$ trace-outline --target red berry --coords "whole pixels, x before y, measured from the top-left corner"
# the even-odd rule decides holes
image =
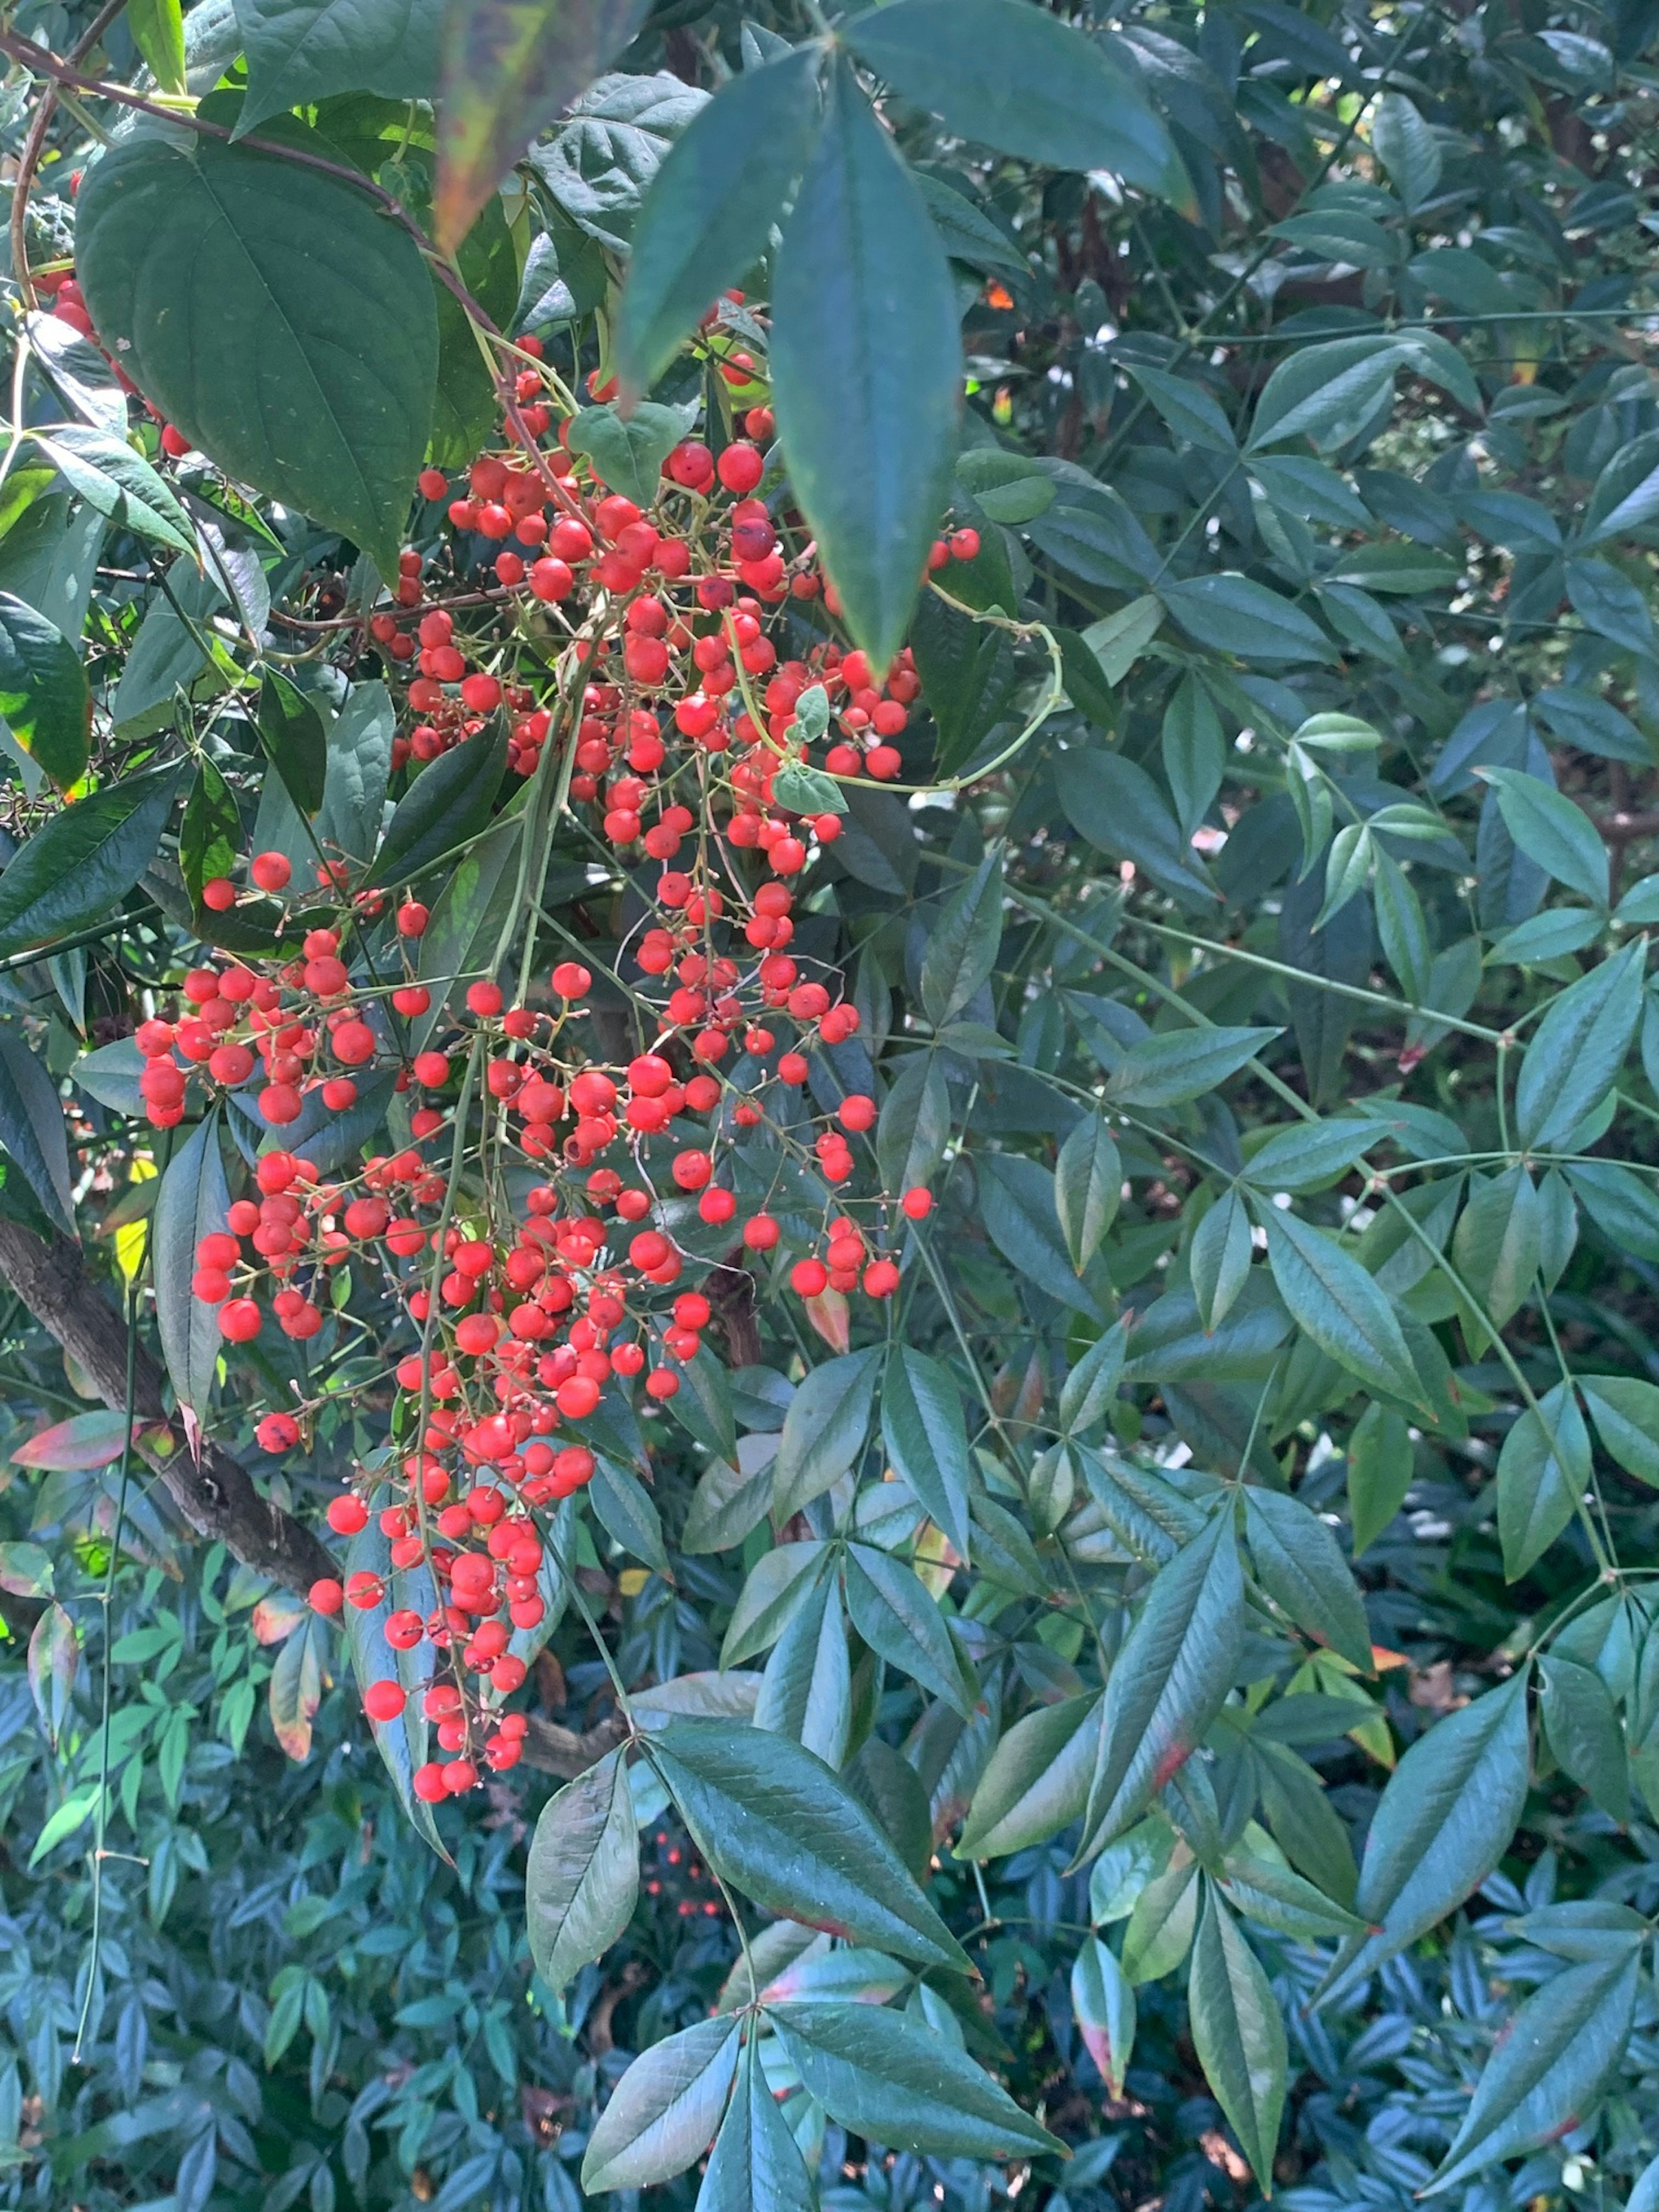
[[[388,1678],[374,1681],[368,1686],[363,1693],[363,1706],[372,1721],[387,1723],[397,1718],[403,1713],[407,1702],[406,1692],[398,1682]]]
[[[292,866],[285,855],[277,851],[266,851],[254,856],[249,872],[251,879],[260,890],[271,893],[279,892],[287,887],[292,877]]]

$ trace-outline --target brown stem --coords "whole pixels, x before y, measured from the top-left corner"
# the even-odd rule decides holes
[[[27,241],[27,211],[33,180],[40,162],[58,103],[57,86],[49,80],[31,122],[20,152],[10,210],[9,231],[12,267],[27,305],[33,306],[36,297],[28,265]],[[70,63],[78,62],[94,49],[109,25],[122,13],[127,0],[108,0],[70,53]]]
[[[223,1543],[236,1559],[301,1594],[319,1577],[337,1576],[338,1567],[331,1553],[303,1524],[259,1493],[246,1470],[217,1444],[204,1439],[198,1461],[191,1456],[179,1419],[164,1412],[161,1370],[142,1345],[136,1347],[133,1402],[142,1455],[161,1480],[185,1522],[199,1536]],[[108,1407],[118,1412],[125,1403],[128,1346],[125,1323],[86,1273],[79,1247],[62,1237],[46,1243],[17,1223],[0,1218],[0,1275],[93,1382]]]

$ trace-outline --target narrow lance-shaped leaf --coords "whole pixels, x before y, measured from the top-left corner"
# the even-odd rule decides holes
[[[881,1356],[872,1349],[842,1356],[812,1370],[797,1390],[787,1413],[775,1468],[774,1509],[784,1518],[817,1497],[853,1465],[865,1443]]]
[[[1297,1629],[1338,1652],[1364,1673],[1372,1671],[1371,1644],[1363,1601],[1331,1529],[1298,1498],[1254,1486],[1245,1491],[1247,1536],[1256,1575],[1263,1589]]]
[[[526,1905],[532,1954],[538,1973],[554,1990],[562,1990],[584,1965],[597,1960],[627,1927],[637,1894],[639,1855],[632,1798],[623,1753],[617,1749],[558,1791],[542,1810],[532,1840],[526,1869]]]
[[[814,2212],[817,2199],[802,2154],[774,2096],[758,2057],[758,2038],[751,2037],[739,2062],[738,2080],[703,2177],[697,2200],[697,2212]]]
[[[1279,2008],[1263,1970],[1214,1887],[1209,1886],[1193,1949],[1187,1990],[1192,2035],[1200,2063],[1265,2194],[1272,2191],[1273,2164],[1286,2088],[1287,2047]]]
[[[1529,1039],[1516,1086],[1515,1102],[1517,1142],[1527,1150],[1559,1148],[1613,1085],[1631,1043],[1641,1008],[1646,940],[1638,939],[1571,984],[1553,1000]]]
[[[616,329],[617,372],[625,392],[644,392],[668,365],[683,338],[723,289],[740,280],[761,255],[789,186],[809,159],[820,118],[818,48],[807,46],[736,76],[694,118],[671,150],[641,205]]]
[[[784,234],[774,284],[771,365],[780,433],[788,452],[792,487],[816,537],[854,636],[878,667],[889,663],[904,636],[932,537],[945,499],[963,371],[957,308],[944,249],[919,193],[848,68],[834,70],[824,126]]]
[[[153,1262],[157,1324],[168,1373],[179,1401],[201,1423],[208,1412],[222,1343],[216,1309],[193,1296],[191,1284],[201,1238],[223,1232],[231,1198],[219,1146],[219,1116],[216,1110],[197,1125],[176,1147],[162,1175],[152,1218]]]
[[[122,778],[69,805],[26,842],[0,874],[0,958],[64,937],[109,916],[153,859],[178,786],[179,770],[170,766]]]
[[[928,1355],[901,1343],[890,1352],[883,1388],[881,1419],[884,1443],[891,1464],[964,1561],[970,1557],[971,1526],[969,1516],[969,1462],[966,1429],[959,1392],[948,1370]]]
[[[1112,2097],[1121,2098],[1126,2071],[1133,2045],[1136,2026],[1136,2004],[1133,1988],[1109,1948],[1096,1937],[1085,1941],[1073,1966],[1071,1978],[1072,2006],[1079,2033]]]
[[[1286,1211],[1264,1205],[1258,1217],[1266,1228],[1269,1261],[1277,1286],[1294,1319],[1315,1345],[1368,1386],[1414,1403],[1423,1403],[1424,1391],[1393,1306],[1373,1277],[1336,1241]]]
[[[924,1010],[936,1027],[943,1027],[966,1007],[993,974],[1002,933],[1002,855],[994,848],[947,900],[933,927],[922,957],[920,983]]]
[[[707,2150],[718,2128],[737,2064],[739,2030],[730,2016],[716,2015],[669,2037],[637,2057],[612,2094],[589,2139],[580,2172],[583,2190],[594,2193],[660,2183],[682,2172]]]
[[[1435,1723],[1407,1751],[1387,1785],[1368,1834],[1353,1909],[1373,1931],[1345,1945],[1324,1993],[1327,2001],[1340,1996],[1453,1911],[1489,1874],[1509,1844],[1525,1803],[1530,1768],[1527,1711],[1528,1668],[1522,1668],[1505,1684]]]
[[[1091,1856],[1128,1826],[1199,1746],[1231,1686],[1243,1634],[1243,1590],[1230,1508],[1224,1508],[1155,1577],[1137,1620],[1115,1661],[1109,1678],[1099,1751],[1086,1808],[1083,1857]]]
[[[1079,1275],[1085,1271],[1117,1214],[1122,1184],[1121,1159],[1104,1116],[1097,1114],[1081,1118],[1060,1150],[1055,1170],[1055,1206],[1073,1263]]]

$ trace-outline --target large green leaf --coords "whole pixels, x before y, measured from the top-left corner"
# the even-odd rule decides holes
[[[727,2015],[715,2015],[667,2038],[639,2056],[619,2081],[589,2138],[581,2168],[583,2191],[596,2193],[658,2184],[682,2172],[708,2149],[718,2129],[738,2057],[738,2026]]]
[[[1613,1083],[1631,1043],[1640,1012],[1646,942],[1638,939],[1572,983],[1554,1000],[1530,1037],[1516,1086],[1515,1101],[1517,1141],[1528,1151],[1564,1146],[1580,1121],[1600,1103]]]
[[[1403,1414],[1376,1402],[1365,1409],[1349,1442],[1347,1486],[1353,1554],[1357,1558],[1392,1522],[1410,1489],[1414,1470],[1414,1455],[1410,1431]]]
[[[1187,1989],[1193,2039],[1201,2066],[1265,2193],[1272,2191],[1273,2160],[1286,2088],[1288,2053],[1279,2005],[1260,1964],[1213,1887],[1209,1887],[1193,1948]]]
[[[1081,1814],[1086,1802],[1099,1741],[1100,1698],[1090,1693],[1042,1706],[1023,1717],[1000,1739],[979,1782],[957,1847],[957,1856],[972,1858],[1004,1856],[1054,1835]]]
[[[72,424],[33,433],[33,441],[58,470],[76,495],[120,529],[130,530],[167,548],[194,553],[197,539],[191,519],[166,481],[125,440],[97,428]]]
[[[760,1906],[927,1964],[967,1969],[964,1954],[869,1814],[822,1761],[783,1736],[720,1722],[677,1718],[652,1737],[652,1758],[705,1859],[732,1886]]]
[[[1578,1389],[1589,1413],[1602,1446],[1620,1467],[1644,1481],[1659,1487],[1659,1387],[1628,1376],[1591,1376],[1578,1378]]]
[[[922,957],[920,982],[923,1008],[936,1028],[942,1028],[964,1011],[993,975],[1002,934],[1003,887],[1001,853],[994,848],[945,903],[931,929]]]
[[[1507,1847],[1525,1803],[1530,1770],[1527,1709],[1528,1669],[1522,1668],[1509,1681],[1437,1721],[1409,1748],[1386,1786],[1368,1834],[1353,1908],[1371,1931],[1345,1944],[1324,1992],[1328,1999],[1340,1996],[1436,1925],[1485,1880]]]
[[[810,158],[819,120],[819,49],[807,46],[736,76],[693,119],[659,171],[641,208],[616,331],[617,371],[626,389],[646,391],[671,361],[686,333],[725,288],[740,280],[762,254],[788,188]]]
[[[1162,584],[1159,595],[1182,629],[1197,642],[1249,663],[1270,665],[1336,659],[1336,647],[1310,617],[1278,592],[1241,574],[1224,571]]]
[[[369,884],[410,883],[444,857],[474,837],[486,824],[506,767],[507,732],[498,716],[491,726],[425,766],[398,804],[365,882]]]
[[[1230,1510],[1224,1508],[1156,1575],[1136,1620],[1113,1664],[1108,1680],[1099,1748],[1086,1808],[1082,1856],[1090,1857],[1126,1830],[1198,1748],[1232,1685],[1245,1630],[1243,1587]]]
[[[18,1023],[0,1022],[0,1146],[27,1182],[46,1215],[70,1237],[75,1236],[74,1190],[63,1103],[55,1079],[30,1048]]]
[[[981,1216],[993,1242],[1020,1275],[1053,1299],[1094,1319],[1099,1319],[1098,1303],[1074,1270],[1056,1209],[1054,1176],[1036,1162],[1011,1152],[983,1155],[979,1162]]]
[[[1424,1390],[1393,1306],[1373,1277],[1335,1239],[1289,1212],[1269,1206],[1261,1209],[1273,1277],[1286,1305],[1302,1330],[1322,1352],[1370,1387],[1415,1404],[1423,1402]]]
[[[168,1374],[178,1400],[201,1424],[206,1419],[222,1344],[216,1310],[195,1297],[191,1289],[197,1248],[204,1236],[223,1233],[231,1197],[220,1148],[219,1116],[215,1111],[197,1125],[175,1148],[161,1176],[152,1219],[152,1277],[155,1290],[157,1326]]]
[[[1175,816],[1146,770],[1103,744],[1069,748],[1057,756],[1054,777],[1065,817],[1088,842],[1114,859],[1130,860],[1160,888],[1189,905],[1213,905],[1218,896],[1182,833]]]
[[[247,64],[248,91],[235,127],[237,137],[255,128],[266,118],[343,93],[371,93],[389,100],[430,100],[435,92],[443,0],[234,0],[236,21]]]
[[[896,2148],[951,2156],[992,2158],[1032,2155],[1059,2148],[1054,2136],[1025,2113],[994,2080],[944,2037],[926,2032],[883,2007],[802,2001],[768,2007],[767,2017],[806,2087],[832,2117],[849,2130]]]
[[[470,0],[447,9],[442,40],[438,172],[434,208],[437,242],[443,251],[455,250],[489,198],[543,127],[559,115],[634,35],[649,0]]]
[[[1361,1595],[1329,1526],[1298,1499],[1284,1492],[1253,1486],[1245,1491],[1247,1537],[1257,1580],[1297,1628],[1317,1642],[1332,1648],[1364,1673],[1372,1671],[1371,1641]]]
[[[1498,1523],[1506,1578],[1512,1581],[1526,1573],[1568,1525],[1590,1481],[1591,1457],[1588,1432],[1571,1387],[1561,1382],[1520,1414],[1504,1439],[1498,1466]]]
[[[1607,1955],[1569,1966],[1532,1994],[1501,2033],[1441,2168],[1421,2195],[1431,2196],[1458,2185],[1497,2160],[1537,2148],[1583,2123],[1597,2104],[1624,2051],[1632,2027],[1638,1984],[1640,1936],[1633,1932]]]
[[[774,283],[771,364],[780,432],[788,452],[792,487],[811,528],[854,636],[879,668],[890,662],[907,631],[927,554],[946,496],[963,371],[956,303],[945,256],[925,204],[849,69],[841,65],[832,75],[824,125],[784,234]]]
[[[153,859],[177,788],[179,770],[167,767],[149,770],[106,785],[66,807],[24,843],[0,874],[0,958],[67,935],[108,918]]]
[[[1051,15],[1016,0],[895,0],[896,3],[858,15],[848,28],[848,41],[861,60],[912,100],[941,116],[951,131],[1027,161],[1060,168],[1111,170],[1146,190],[1184,201],[1190,192],[1170,136],[1134,83],[1095,44]]]
[[[854,1464],[865,1443],[880,1364],[880,1353],[872,1349],[844,1355],[813,1369],[795,1393],[786,1416],[775,1469],[774,1510],[783,1519],[820,1495]]]
[[[538,1972],[552,1990],[562,1991],[584,1966],[598,1960],[624,1931],[631,1917],[639,1887],[639,1854],[633,1803],[623,1752],[617,1749],[556,1792],[543,1808],[532,1839],[526,1869],[526,1905],[531,1950]]]
[[[872,1546],[854,1543],[848,1546],[844,1563],[844,1585],[848,1616],[864,1642],[890,1664],[969,1719],[978,1701],[979,1684],[960,1656],[936,1600],[912,1569]]]
[[[414,483],[429,435],[436,371],[436,325],[430,281],[413,240],[346,182],[271,156],[198,137],[183,145],[142,134],[108,151],[89,173],[79,198],[77,270],[98,330],[146,396],[229,474],[358,542],[386,575],[395,575]],[[283,137],[305,143],[295,125]]]
[[[0,591],[0,713],[15,739],[60,789],[68,790],[85,771],[88,760],[91,701],[86,676],[78,651],[50,619],[10,592]]]
[[[1553,1652],[1540,1664],[1543,1691],[1539,1705],[1550,1748],[1565,1771],[1622,1826],[1628,1823],[1632,1811],[1629,1769],[1625,1738],[1611,1693],[1599,1674]]]
[[[758,2039],[751,2037],[740,2060],[738,2082],[705,2172],[697,2200],[697,2212],[816,2212],[817,2198],[800,2151],[775,2100],[758,2057]]]
[[[969,1486],[969,1448],[960,1394],[948,1370],[929,1355],[900,1342],[890,1352],[883,1387],[881,1419],[884,1443],[892,1466],[965,1561],[970,1555],[971,1531],[968,1509]]]

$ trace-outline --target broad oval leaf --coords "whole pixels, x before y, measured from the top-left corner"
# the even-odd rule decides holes
[[[23,844],[0,874],[0,958],[37,946],[107,919],[153,860],[178,787],[179,771],[172,766],[142,772],[108,784],[64,808]]]
[[[667,2038],[641,2054],[623,2075],[590,2136],[581,2167],[581,2187],[594,2193],[660,2183],[682,2172],[708,2148],[719,2126],[738,2059],[738,2028],[729,2016],[715,2015]]]
[[[430,431],[438,355],[432,285],[414,242],[349,185],[294,163],[204,138],[180,146],[151,135],[136,135],[106,153],[89,172],[78,201],[77,271],[100,335],[147,397],[229,474],[356,539],[386,576],[394,576],[413,487]]]
[[[431,100],[436,88],[443,0],[234,0],[236,21],[247,64],[247,94],[234,129],[238,138],[281,112],[344,93],[370,93],[389,100]]]
[[[86,770],[91,702],[86,675],[76,648],[47,617],[9,592],[0,591],[0,712],[16,742],[61,789],[68,790]]]
[[[638,1891],[639,1855],[633,1802],[623,1751],[616,1749],[556,1793],[542,1810],[532,1839],[526,1869],[526,1902],[530,1945],[538,1972],[550,1988],[561,1992],[583,1966],[599,1960],[629,1925]]]
[[[818,1496],[854,1464],[866,1443],[881,1354],[871,1349],[842,1356],[812,1370],[797,1390],[786,1415],[774,1473],[774,1512],[782,1521]]]

